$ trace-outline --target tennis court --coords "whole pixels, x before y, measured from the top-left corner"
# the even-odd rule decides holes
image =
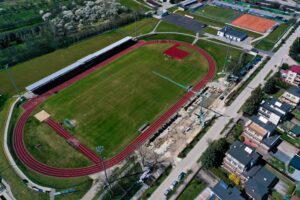
[[[246,29],[261,33],[265,33],[274,27],[277,23],[276,21],[271,20],[255,16],[249,14],[245,14],[230,23],[232,24],[232,25]]]

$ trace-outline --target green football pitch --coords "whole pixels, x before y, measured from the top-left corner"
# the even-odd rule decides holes
[[[148,122],[150,123],[164,112],[184,94],[185,90],[170,82],[158,76],[153,72],[159,73],[181,84],[187,85],[193,85],[205,75],[208,71],[208,63],[204,57],[194,50],[183,46],[178,47],[183,50],[187,51],[191,54],[182,60],[178,60],[167,58],[162,52],[172,46],[172,44],[148,44],[137,49],[118,59],[77,82],[47,99],[35,112],[45,109],[53,118],[61,122],[66,118],[75,120],[77,125],[69,131],[83,143],[93,150],[98,145],[103,145],[105,148],[104,156],[108,158],[116,154],[137,137],[139,128],[144,124]],[[50,143],[56,143],[52,140],[46,140]],[[29,137],[34,137],[32,131]],[[35,132],[41,136],[43,133]],[[25,137],[30,134],[25,133]]]

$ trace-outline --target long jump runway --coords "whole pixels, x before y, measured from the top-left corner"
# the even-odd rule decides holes
[[[109,168],[119,163],[129,156],[132,152],[149,139],[162,125],[182,108],[194,95],[193,91],[197,91],[203,88],[213,77],[216,71],[216,65],[214,60],[207,52],[200,48],[187,43],[169,40],[156,40],[154,41],[140,41],[136,44],[117,54],[71,79],[41,95],[26,102],[23,106],[24,112],[17,123],[14,132],[13,143],[14,149],[19,159],[29,168],[39,173],[50,176],[61,177],[76,177],[90,175],[104,170],[103,166]],[[26,148],[23,140],[24,128],[28,119],[35,108],[50,96],[72,84],[84,77],[88,76],[92,72],[101,68],[132,51],[142,46],[149,44],[155,44],[157,43],[162,43],[179,44],[191,48],[195,50],[205,57],[208,62],[209,66],[208,72],[203,79],[198,82],[193,88],[193,90],[188,92],[163,114],[150,125],[150,126],[125,148],[119,153],[113,157],[107,160],[102,164],[99,163],[100,158],[97,158],[96,154],[83,145],[79,144],[78,149],[80,151],[96,164],[82,168],[58,168],[49,166],[38,161],[30,154]],[[52,119],[48,119],[46,123],[54,129],[61,129]],[[70,136],[64,135],[60,135],[66,139]],[[58,131],[63,133],[63,130]]]

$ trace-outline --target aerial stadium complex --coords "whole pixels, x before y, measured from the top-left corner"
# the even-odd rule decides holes
[[[127,157],[137,148],[144,143],[167,122],[172,118],[180,108],[184,105],[213,78],[216,68],[213,58],[201,48],[183,42],[163,40],[147,41],[140,40],[130,37],[125,37],[117,42],[81,59],[74,63],[26,87],[27,91],[36,96],[22,105],[24,111],[16,125],[13,144],[16,153],[21,161],[32,170],[47,175],[61,177],[74,177],[92,174],[103,170],[103,166],[108,167],[114,166]],[[42,126],[64,139],[73,150],[81,153],[88,161],[84,166],[69,167],[46,163],[42,157],[50,156],[51,152],[43,152],[43,146],[35,143],[32,138],[41,136],[40,131]],[[96,153],[95,148],[100,145],[106,149],[100,158]],[[99,164],[105,158],[104,165]],[[51,141],[51,133],[47,139]],[[30,126],[30,130],[26,126]]]

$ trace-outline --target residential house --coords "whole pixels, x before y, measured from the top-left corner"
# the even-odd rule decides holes
[[[228,151],[226,152],[222,167],[230,173],[234,174],[239,177],[242,183],[246,180],[246,177],[242,174],[253,167],[256,163],[260,157],[260,156],[254,149],[239,141],[235,141],[230,147]]]
[[[241,196],[241,192],[237,189],[239,188],[233,187],[229,187],[225,182],[221,181],[220,181],[210,190],[212,191],[211,198],[210,196],[209,200],[244,200],[246,199]]]
[[[264,151],[262,152],[267,152],[271,150],[278,142],[280,138],[280,135],[276,133],[276,125],[275,125],[262,116],[255,116],[257,115],[253,116],[246,122],[245,127],[243,134],[244,138],[245,136],[244,143],[254,148],[259,148],[257,149]]]
[[[300,84],[300,66],[298,65],[293,65],[289,67],[290,68],[286,70],[282,70],[281,73],[282,78],[288,83],[295,86],[299,86]]]
[[[255,200],[263,200],[267,199],[268,195],[273,187],[277,183],[278,179],[277,177],[264,167],[258,165],[254,167],[247,173],[248,177],[244,187],[246,192],[248,196]]]
[[[273,98],[271,100],[263,101],[262,102],[259,109],[258,114],[259,115],[265,117],[267,120],[276,125],[287,116],[288,113],[292,111],[292,107],[288,104],[283,102],[277,101],[277,99]]]
[[[280,101],[283,102],[284,102],[294,107],[295,107],[299,104],[300,100],[300,89],[299,89],[295,87],[291,87],[283,93],[279,98]]]
[[[240,42],[247,38],[248,37],[247,34],[241,31],[239,31],[229,26],[227,26],[223,27],[221,30],[220,29],[217,33],[218,36],[223,37],[224,37],[231,40]]]

